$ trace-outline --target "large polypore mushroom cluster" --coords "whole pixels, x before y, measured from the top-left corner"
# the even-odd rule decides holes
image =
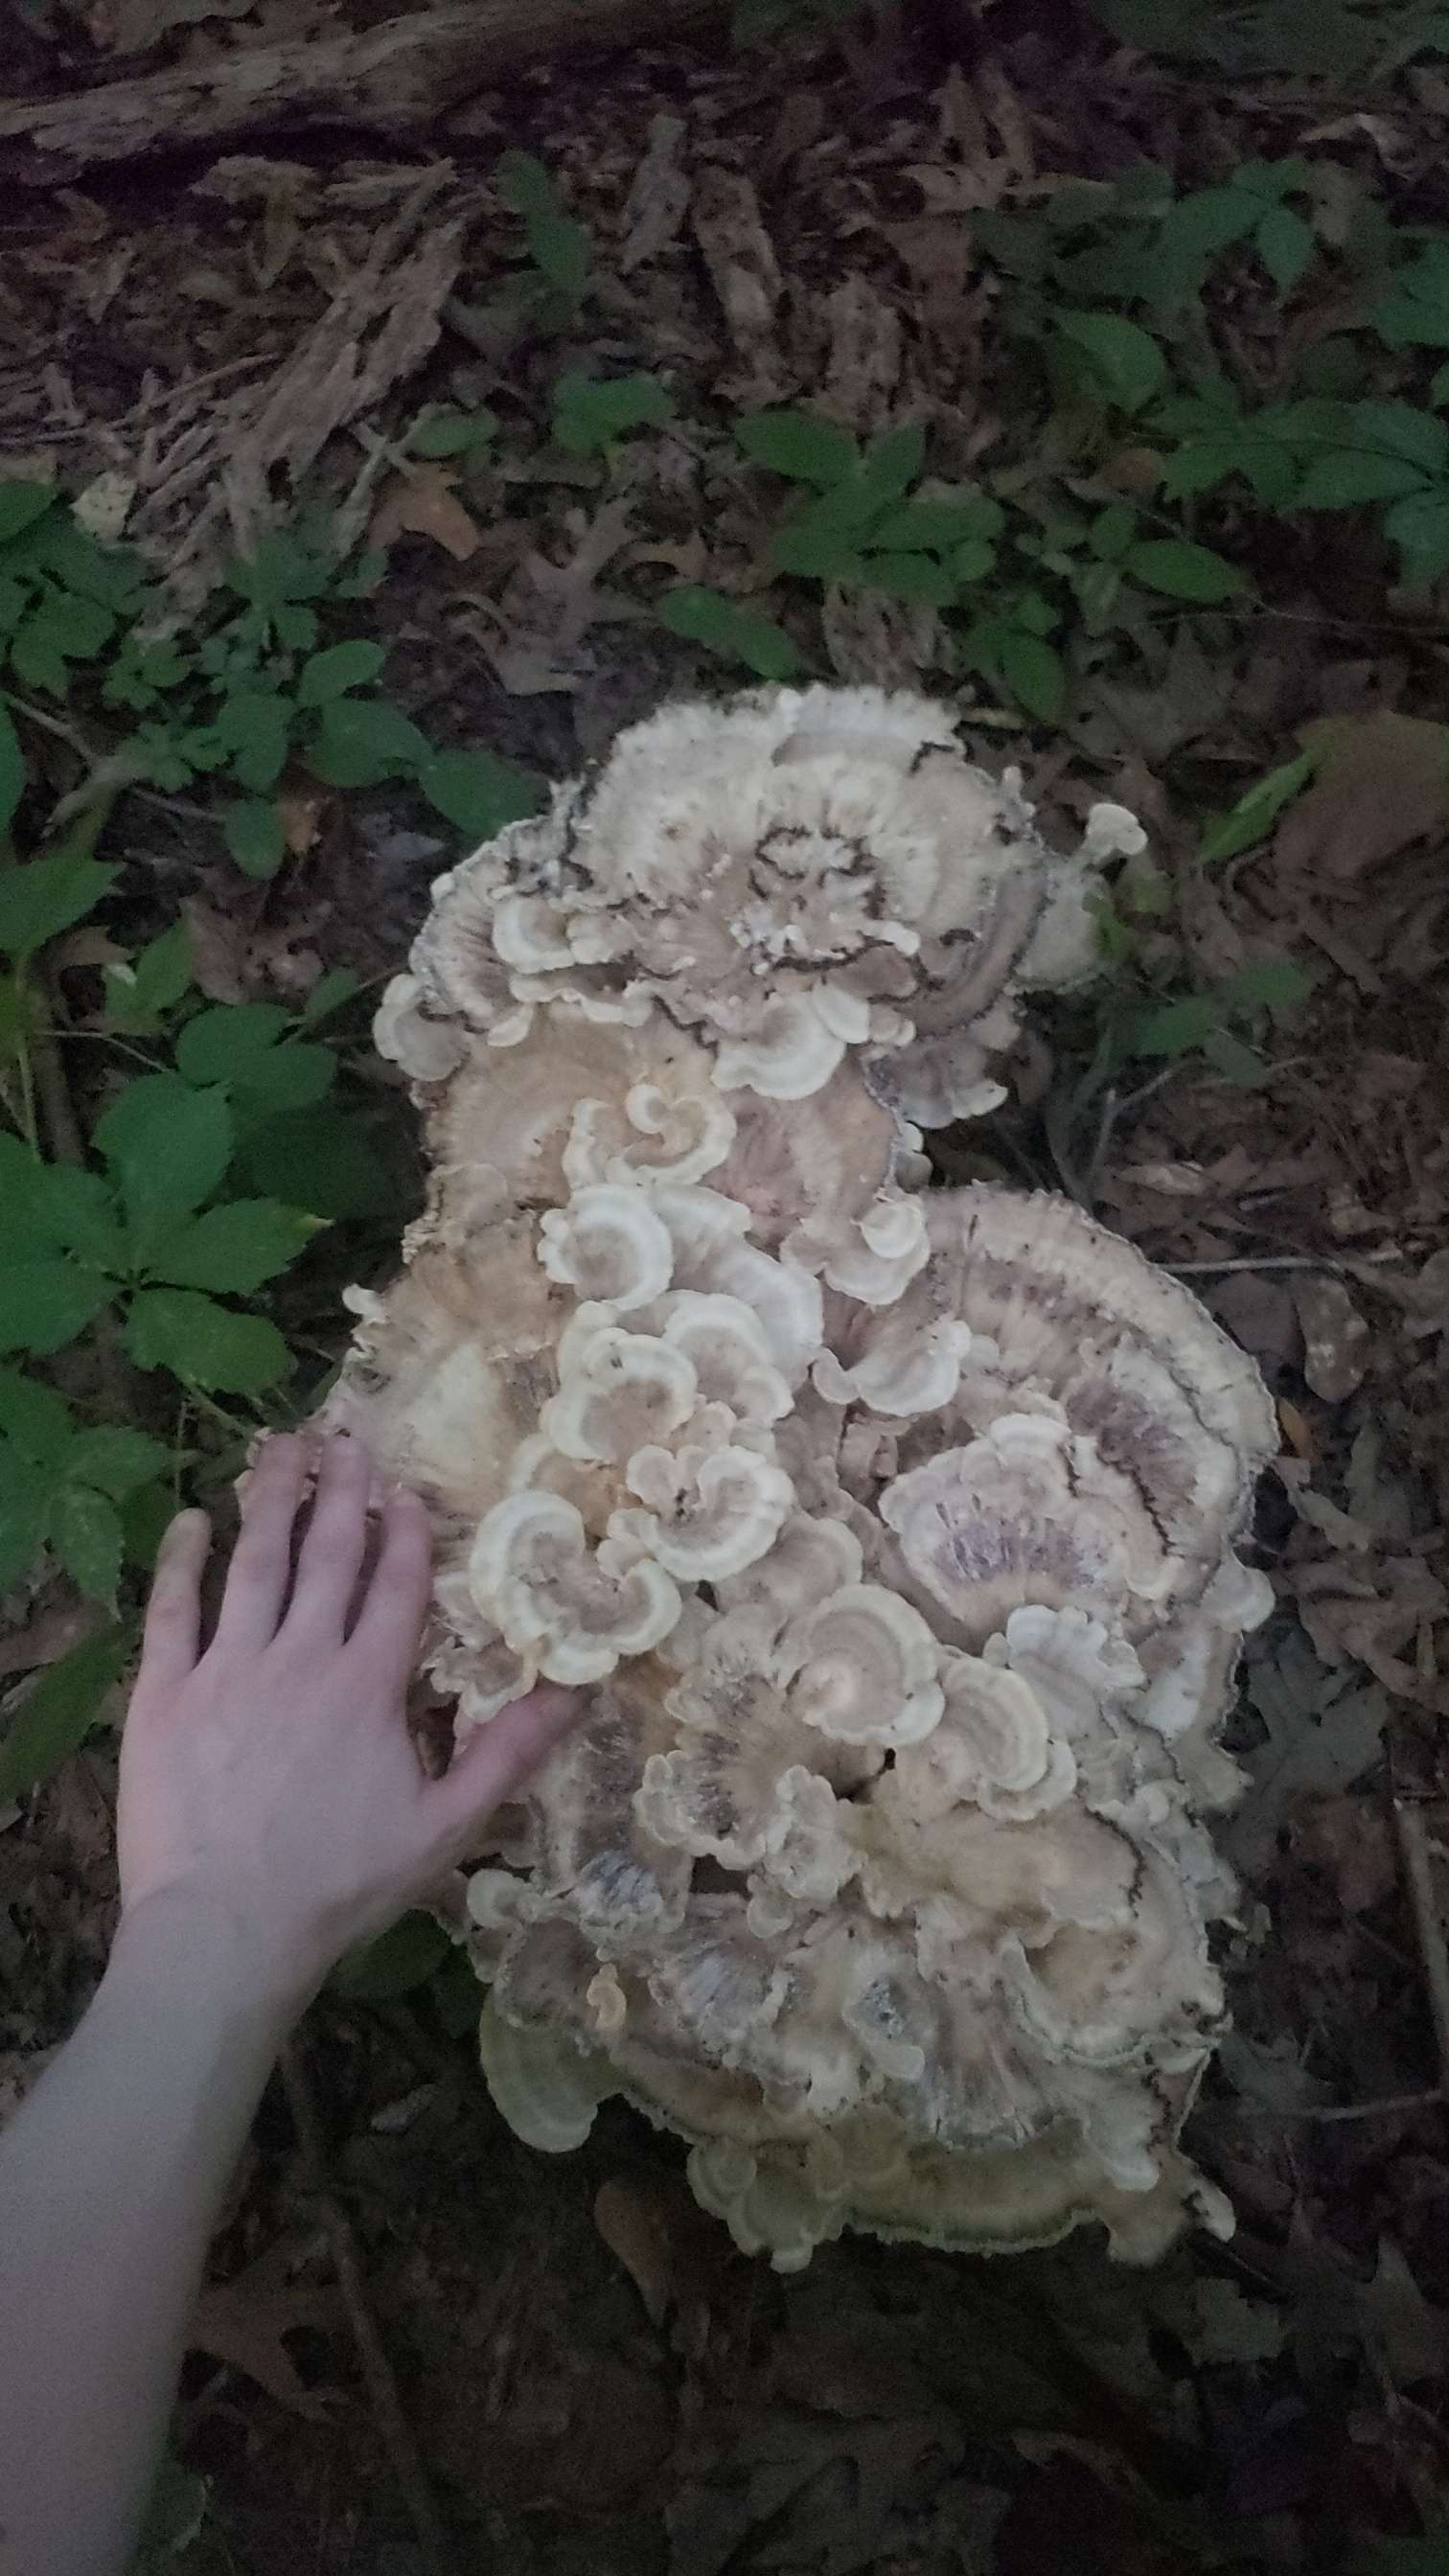
[[[543,1675],[586,1692],[580,1721],[467,1887],[487,2076],[503,2113],[537,2147],[574,2147],[614,2091],[692,2141],[692,2185],[743,2246],[792,2269],[845,2224],[958,2245],[1038,2244],[1095,2215],[1127,2256],[1156,2254],[1190,2213],[1220,2225],[1226,2214],[1175,2144],[1223,2010],[1205,1927],[1233,1893],[1200,1819],[1238,1785],[1216,1738],[1240,1636],[1269,1598],[1232,1549],[1274,1425],[1259,1377],[1187,1292],[1065,1201],[990,1187],[927,1189],[920,1129],[988,1108],[1023,996],[1091,970],[1090,897],[1101,861],[1143,838],[1122,808],[1098,806],[1072,860],[1048,852],[1017,789],[969,764],[943,711],[917,699],[817,689],[671,708],[620,738],[609,761],[437,883],[431,917],[379,1014],[378,1044],[412,1076],[427,1122],[433,1189],[392,1288],[355,1296],[360,1329],[332,1404],[431,1505],[439,1563],[429,1665],[468,1729]]]

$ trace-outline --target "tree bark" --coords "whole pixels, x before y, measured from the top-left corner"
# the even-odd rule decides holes
[[[227,140],[264,130],[296,130],[326,124],[347,124],[392,138],[409,138],[519,65],[567,48],[621,41],[646,31],[658,40],[718,11],[719,0],[465,0],[393,19],[365,31],[332,32],[263,44],[219,46],[199,62],[58,97],[0,106],[0,144],[18,148],[4,156],[17,175],[39,185],[55,182],[57,158],[74,165],[123,161],[152,152]]]

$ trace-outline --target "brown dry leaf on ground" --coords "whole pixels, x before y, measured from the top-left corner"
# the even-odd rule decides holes
[[[778,399],[782,381],[775,329],[784,284],[775,246],[764,223],[755,187],[745,174],[710,163],[697,173],[690,211],[692,228],[723,312],[731,342],[743,365],[740,371],[719,379],[719,393],[746,406]]]
[[[1332,718],[1307,728],[1302,739],[1318,756],[1312,782],[1278,825],[1274,853],[1278,865],[1315,881],[1341,881],[1369,872],[1417,840],[1442,834],[1449,825],[1449,728],[1385,708],[1362,714]]]
[[[305,2248],[285,2236],[228,2282],[204,2285],[187,2331],[188,2346],[243,2372],[283,2405],[301,2416],[320,2417],[332,2401],[332,2393],[305,2385],[286,2346],[285,2336],[304,2327],[331,2333],[346,2327],[346,2313],[339,2290],[293,2281],[289,2275]]]
[[[368,544],[384,552],[402,533],[422,535],[434,541],[457,561],[466,561],[477,552],[481,539],[480,528],[456,493],[457,474],[437,465],[420,464],[394,476],[384,488],[368,530]]]

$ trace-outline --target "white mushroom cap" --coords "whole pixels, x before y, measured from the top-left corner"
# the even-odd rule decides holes
[[[616,1571],[606,1549],[592,1550],[579,1511],[557,1496],[530,1491],[509,1495],[481,1522],[469,1561],[469,1585],[479,1609],[496,1624],[511,1647],[537,1650],[540,1671],[551,1680],[577,1684],[604,1678],[624,1655],[645,1653],[667,1635],[679,1616],[680,1595],[664,1568],[645,1559]]]
[[[649,1443],[660,1441],[691,1420],[699,1391],[694,1369],[684,1350],[656,1337],[606,1323],[560,1344],[561,1381],[559,1391],[544,1407],[539,1421],[546,1440],[570,1458],[621,1464]]]
[[[621,1312],[649,1304],[668,1288],[674,1265],[670,1235],[643,1194],[624,1185],[604,1183],[578,1190],[563,1209],[546,1213],[541,1221],[538,1256],[548,1275],[590,1301],[610,1304]]]
[[[394,976],[386,987],[373,1022],[373,1040],[379,1054],[398,1064],[416,1082],[436,1083],[456,1071],[466,1055],[466,1038],[453,1019],[430,1014],[421,984],[415,976],[405,973]]]
[[[802,1610],[786,1631],[779,1650],[779,1667],[789,1680],[788,1705],[807,1724],[844,1743],[901,1746],[917,1743],[937,1724],[944,1698],[937,1676],[939,1646],[925,1620],[897,1595],[875,1585],[861,1584],[841,1590]]]
[[[795,1491],[785,1471],[754,1451],[731,1445],[713,1450],[671,1452],[656,1446],[643,1446],[627,1461],[626,1482],[647,1508],[615,1515],[611,1530],[643,1541],[657,1564],[684,1581],[709,1583],[743,1570],[770,1548],[793,1504]]]

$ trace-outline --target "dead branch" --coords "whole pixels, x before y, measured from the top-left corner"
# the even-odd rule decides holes
[[[656,38],[679,30],[717,6],[717,0],[465,0],[386,21],[377,27],[216,49],[200,61],[46,100],[0,105],[0,141],[29,147],[18,164],[19,175],[34,184],[54,184],[56,155],[73,164],[114,161],[260,131],[344,124],[394,138],[415,135],[519,65],[563,49],[623,40],[647,30]]]

